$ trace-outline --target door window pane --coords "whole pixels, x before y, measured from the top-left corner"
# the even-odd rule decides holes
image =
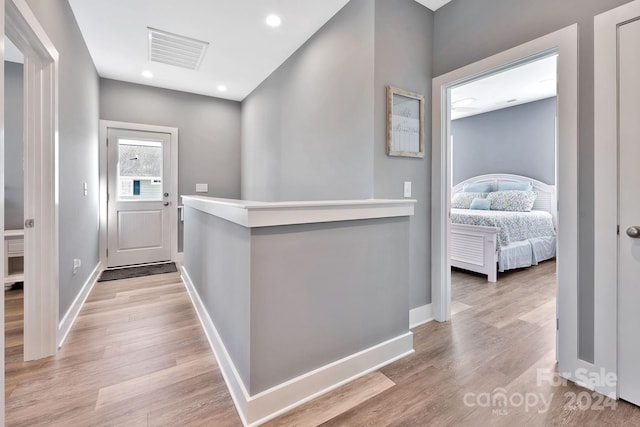
[[[161,201],[163,197],[162,172],[163,160],[163,147],[161,142],[125,139],[118,139],[118,146],[118,201]]]

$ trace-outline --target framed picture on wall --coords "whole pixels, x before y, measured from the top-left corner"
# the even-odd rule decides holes
[[[425,100],[423,95],[415,93],[391,86],[387,86],[387,155],[417,158],[424,158],[424,118]]]

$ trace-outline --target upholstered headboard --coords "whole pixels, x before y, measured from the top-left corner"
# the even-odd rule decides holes
[[[541,210],[549,212],[553,216],[554,224],[557,225],[557,202],[556,187],[531,178],[517,175],[507,174],[490,174],[470,178],[458,184],[452,188],[452,195],[462,191],[465,183],[485,183],[490,182],[492,185],[492,191],[497,191],[497,181],[518,182],[531,182],[533,187],[533,191],[537,193],[537,197],[532,210]]]

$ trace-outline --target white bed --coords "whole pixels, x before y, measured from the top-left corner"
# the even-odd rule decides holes
[[[487,275],[490,282],[497,281],[497,272],[517,268],[528,267],[544,260],[555,257],[556,249],[555,227],[557,223],[556,196],[555,187],[527,177],[507,174],[493,174],[470,178],[452,188],[452,197],[463,190],[464,183],[490,183],[493,191],[497,189],[497,182],[530,182],[537,196],[531,212],[484,211],[463,209],[452,209],[450,216],[450,260],[451,266]]]

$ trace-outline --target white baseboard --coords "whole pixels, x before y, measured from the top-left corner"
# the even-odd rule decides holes
[[[423,324],[430,322],[434,320],[433,309],[432,304],[430,304],[419,307],[410,310],[410,329],[412,329]]]
[[[295,378],[256,395],[250,396],[198,294],[185,267],[181,267],[182,277],[208,339],[243,424],[251,427],[260,425],[302,404],[366,374],[413,353],[413,334],[409,332]]]
[[[58,348],[62,347],[65,340],[77,318],[86,300],[97,281],[102,271],[102,263],[98,261],[98,263],[90,275],[77,296],[62,319],[59,324],[57,336],[58,338]]]

